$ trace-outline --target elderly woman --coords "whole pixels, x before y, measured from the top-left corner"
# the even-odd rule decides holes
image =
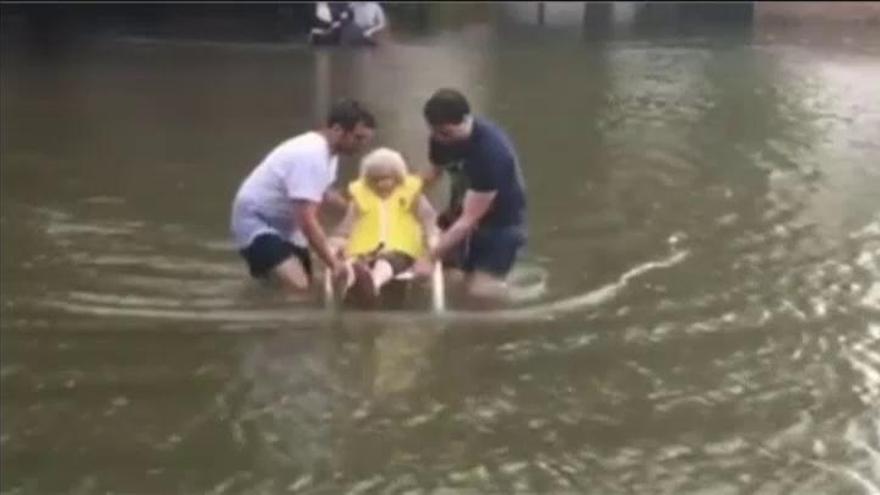
[[[331,240],[335,247],[343,249],[343,254],[349,261],[350,271],[337,280],[337,292],[346,293],[354,284],[361,297],[375,300],[383,286],[396,276],[410,269],[417,258],[423,255],[430,237],[436,235],[435,212],[423,194],[421,178],[408,172],[404,159],[398,152],[387,148],[379,148],[366,155],[361,164],[360,177],[348,186],[352,201],[345,217]]]

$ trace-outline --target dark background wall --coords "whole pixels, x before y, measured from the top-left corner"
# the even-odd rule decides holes
[[[137,4],[109,3],[105,4],[2,4],[3,24],[14,24],[19,32],[33,39],[42,39],[48,41],[93,36],[109,33],[186,35],[197,36],[233,36],[263,39],[270,39],[306,33],[315,7],[309,3],[287,4],[242,3],[224,4]]]

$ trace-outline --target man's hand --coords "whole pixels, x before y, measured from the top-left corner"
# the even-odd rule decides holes
[[[331,207],[339,210],[344,211],[348,208],[349,202],[347,198],[343,194],[336,190],[332,189],[328,189],[324,194],[322,201],[322,205],[327,205]]]
[[[347,265],[343,259],[335,259],[332,265],[330,266],[332,275],[335,280],[337,278],[348,271]]]
[[[340,259],[344,259],[345,257],[344,249],[346,242],[344,238],[334,236],[328,239],[328,245],[330,249],[335,255],[336,258]]]
[[[431,250],[432,254],[435,258],[443,258],[448,251],[461,242],[475,229],[479,222],[489,210],[497,192],[479,192],[472,190],[468,190],[464,197],[461,215],[443,232]]]
[[[416,260],[413,266],[412,271],[417,277],[428,277],[432,274],[434,266],[434,261],[429,257],[422,257]]]

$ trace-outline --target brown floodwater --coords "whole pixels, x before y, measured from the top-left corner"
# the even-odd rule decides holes
[[[4,45],[0,118],[2,333],[1,402],[2,493],[430,493],[642,493],[697,494],[880,493],[880,37],[869,34],[854,44],[847,33],[789,39],[693,36],[593,41],[551,30],[540,34],[478,22],[459,29],[404,36],[376,50],[317,50],[293,43],[206,42],[120,36],[82,45],[52,58]],[[528,187],[530,240],[515,276],[517,301],[495,311],[467,308],[451,296],[448,313],[437,315],[418,297],[396,311],[334,312],[315,302],[293,303],[249,279],[227,233],[231,199],[240,181],[275,144],[314,125],[334,97],[357,96],[373,108],[381,126],[376,143],[403,150],[414,169],[426,166],[426,133],[420,107],[434,89],[448,84],[465,90],[477,111],[506,127],[517,145]],[[340,183],[353,176],[353,162],[345,161]]]

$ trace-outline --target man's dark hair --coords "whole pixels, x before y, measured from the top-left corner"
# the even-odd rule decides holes
[[[326,122],[327,128],[337,124],[341,126],[346,131],[350,131],[354,129],[359,122],[365,126],[372,129],[376,129],[376,122],[374,116],[357,101],[350,99],[344,99],[334,103],[328,114]]]
[[[436,91],[429,99],[424,106],[424,115],[429,125],[460,124],[466,115],[470,113],[470,107],[468,102],[464,95],[455,89],[444,88]]]

